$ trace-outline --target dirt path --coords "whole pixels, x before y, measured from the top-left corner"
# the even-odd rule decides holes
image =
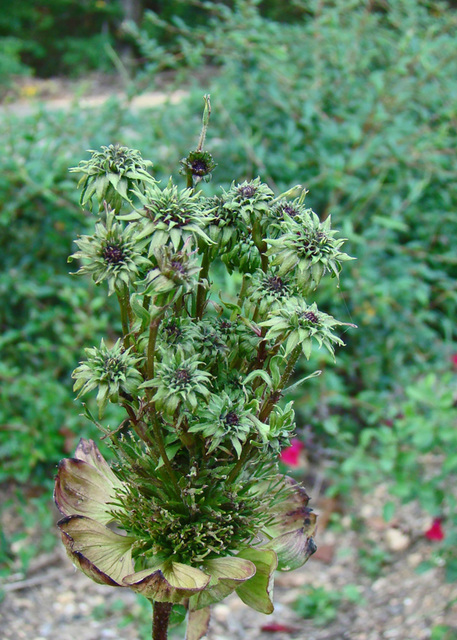
[[[67,109],[76,104],[83,109],[99,107],[113,98],[135,110],[155,107],[170,101],[173,105],[183,99],[188,93],[187,88],[177,85],[174,72],[164,72],[158,76],[151,79],[151,84],[142,88],[136,86],[133,98],[129,98],[125,83],[118,75],[110,75],[99,73],[93,73],[82,79],[54,78],[47,79],[18,77],[15,83],[0,101],[0,114],[14,114],[20,116],[28,116],[44,106],[51,111]],[[209,68],[202,71],[202,81],[206,80],[216,72]]]
[[[20,116],[26,116],[35,112],[45,103],[46,109],[51,111],[68,109],[77,103],[79,108],[84,109],[99,107],[104,104],[110,99],[114,98],[128,106],[132,110],[137,110],[159,106],[169,101],[173,104],[175,104],[182,100],[188,93],[183,90],[177,90],[170,93],[159,91],[152,91],[143,93],[130,99],[125,92],[120,91],[110,92],[103,95],[89,96],[67,95],[56,98],[42,98],[24,99],[0,105],[0,113],[8,113]]]

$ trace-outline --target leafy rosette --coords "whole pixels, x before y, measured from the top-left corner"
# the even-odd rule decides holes
[[[98,387],[97,402],[101,418],[109,401],[117,402],[120,394],[134,394],[143,382],[143,378],[137,367],[142,358],[133,354],[130,348],[125,350],[121,340],[117,341],[112,347],[108,347],[102,338],[99,348],[94,347],[85,349],[87,360],[81,362],[71,375],[75,380],[73,390],[78,392],[78,397]]]
[[[107,202],[118,214],[124,201],[130,202],[129,192],[133,188],[143,191],[146,184],[153,185],[157,181],[150,175],[149,170],[152,166],[152,162],[143,159],[139,151],[118,145],[101,146],[101,151],[90,150],[91,156],[90,160],[80,162],[78,166],[69,170],[83,174],[78,186],[82,187],[80,202],[82,206],[90,205],[95,197],[99,204],[99,212],[103,211],[103,202]]]
[[[138,230],[133,224],[125,228],[116,220],[112,209],[106,207],[105,221],[95,224],[95,233],[91,236],[81,236],[76,242],[79,250],[69,257],[69,263],[74,259],[82,260],[82,264],[76,274],[81,275],[90,274],[97,285],[104,281],[108,282],[108,296],[115,292],[122,294],[145,271],[151,266],[151,262],[142,253],[145,245],[144,241],[138,240]]]
[[[307,507],[308,495],[290,479],[282,479],[273,490],[273,505],[266,524],[257,537],[262,543],[254,546],[245,543],[239,550],[227,550],[229,555],[204,558],[194,563],[180,562],[174,553],[169,558],[159,553],[146,558],[137,552],[143,542],[137,530],[130,531],[120,528],[117,516],[123,507],[120,498],[125,490],[125,481],[121,481],[105,460],[93,441],[81,439],[75,453],[75,457],[61,461],[56,479],[54,496],[57,507],[64,516],[58,523],[67,553],[75,566],[95,582],[115,587],[128,587],[154,601],[186,605],[194,618],[198,619],[196,612],[218,602],[234,591],[249,606],[264,613],[273,612],[273,575],[276,568],[287,570],[301,566],[316,549],[311,537],[315,526],[315,517]],[[274,495],[280,496],[275,502]]]
[[[265,273],[263,270],[259,269],[253,274],[248,286],[245,304],[246,312],[252,314],[256,319],[265,317],[267,313],[277,309],[282,308],[289,298],[297,292],[293,282],[287,276],[279,277],[276,270],[269,270]]]
[[[324,222],[320,222],[319,217],[310,209],[303,210],[297,208],[295,214],[293,207],[283,208],[282,235],[266,240],[270,246],[267,255],[273,257],[271,265],[279,267],[277,274],[281,277],[293,271],[296,278],[297,285],[305,295],[311,291],[315,290],[323,276],[328,272],[338,279],[341,269],[341,262],[354,259],[340,250],[345,240],[334,238],[337,232],[331,229],[331,220],[330,215]]]
[[[286,302],[283,308],[275,309],[271,312],[266,320],[259,325],[267,328],[266,339],[274,340],[282,336],[286,337],[285,346],[285,356],[291,354],[297,347],[301,348],[303,353],[308,360],[312,349],[312,340],[316,341],[320,347],[324,345],[334,358],[334,349],[333,344],[344,346],[344,342],[331,331],[334,327],[343,325],[354,326],[338,321],[333,317],[318,310],[316,303],[308,305],[302,299],[292,298]]]
[[[175,252],[181,249],[188,242],[193,248],[200,242],[205,246],[213,243],[204,231],[213,218],[207,211],[200,193],[196,193],[191,189],[180,189],[170,181],[163,191],[158,185],[148,186],[144,193],[138,190],[133,191],[140,201],[140,208],[127,215],[121,216],[123,220],[136,221],[140,224],[141,230],[138,235],[139,240],[148,240],[150,257],[158,247],[165,245],[171,245]]]
[[[245,225],[252,226],[255,222],[259,222],[268,212],[269,204],[272,200],[274,195],[271,189],[266,184],[262,183],[259,177],[254,180],[244,182],[240,184],[233,182],[229,190],[224,193],[225,207],[231,211],[236,212]]]

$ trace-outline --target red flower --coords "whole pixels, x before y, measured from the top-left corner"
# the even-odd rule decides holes
[[[273,622],[262,626],[261,629],[262,632],[268,632],[272,633],[279,632],[283,632],[294,633],[298,631],[297,628],[282,624]]]
[[[457,369],[457,354],[453,354],[451,357],[451,361],[455,368],[456,367]]]
[[[445,538],[445,534],[442,528],[441,522],[442,522],[441,518],[435,518],[431,526],[424,534],[427,539],[431,541],[440,541]]]
[[[299,440],[297,438],[293,438],[290,446],[283,450],[280,455],[280,460],[285,464],[291,467],[299,467],[300,463],[299,459],[300,453],[304,448],[304,444]]]

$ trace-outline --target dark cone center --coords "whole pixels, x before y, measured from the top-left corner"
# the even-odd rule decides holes
[[[103,256],[106,262],[110,264],[118,264],[124,261],[124,253],[121,247],[114,245],[107,245],[103,252]]]

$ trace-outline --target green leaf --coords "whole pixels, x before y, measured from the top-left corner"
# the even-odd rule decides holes
[[[249,374],[245,379],[243,384],[246,386],[248,384],[253,380],[259,377],[265,382],[270,389],[273,387],[273,383],[272,379],[266,371],[261,369],[256,369]]]
[[[395,508],[395,503],[391,501],[388,501],[383,507],[383,518],[385,522],[390,522],[392,519],[394,515],[396,507]]]
[[[283,394],[285,395],[294,391],[306,381],[313,378],[320,376],[322,372],[321,370],[317,370],[313,372],[313,373],[302,378],[293,384],[288,387],[284,389]]]
[[[275,552],[271,550],[249,548],[240,552],[237,557],[249,560],[255,565],[256,569],[255,575],[236,589],[237,594],[245,604],[262,613],[272,613],[274,609],[273,602],[274,572],[277,566],[277,558]]]

